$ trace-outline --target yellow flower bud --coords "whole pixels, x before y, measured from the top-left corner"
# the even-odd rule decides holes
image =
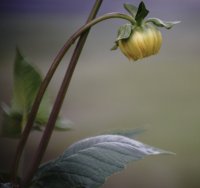
[[[118,41],[118,45],[123,54],[128,57],[128,59],[136,61],[136,60],[144,58],[157,53],[159,52],[162,42],[162,36],[159,30],[155,27],[149,24],[146,24],[142,26],[136,26],[133,30],[129,38],[127,39],[122,39]]]

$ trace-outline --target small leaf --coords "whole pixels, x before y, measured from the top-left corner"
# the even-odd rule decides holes
[[[67,131],[72,129],[72,126],[73,122],[67,119],[63,119],[65,120],[58,118],[55,125],[55,129],[59,131]]]
[[[142,23],[140,22],[148,15],[149,11],[149,10],[146,9],[144,2],[141,2],[139,5],[137,13],[135,17],[135,19],[138,23]]]
[[[170,22],[162,21],[161,19],[155,18],[150,18],[146,20],[146,23],[150,22],[159,27],[165,27],[166,29],[170,29],[176,24],[180,23],[180,21],[174,21]]]
[[[12,118],[13,123],[14,125],[19,127],[18,130],[23,128],[24,124],[25,124],[27,119],[38,90],[42,82],[42,78],[40,74],[36,69],[34,66],[27,62],[20,52],[19,49],[16,49],[16,56],[14,66],[14,76],[13,97],[10,112],[11,114],[16,113],[21,115],[21,122],[17,122],[19,121],[13,117]],[[49,98],[46,93],[41,102],[36,118],[35,123],[39,124],[38,125],[46,123],[48,119],[50,107]],[[4,127],[6,126],[5,124]]]
[[[17,111],[23,113],[25,112],[29,112],[31,106],[35,97],[37,91],[41,83],[41,77],[40,75],[33,66],[28,63],[21,54],[19,50],[17,48],[14,69],[14,81],[13,96],[12,107],[11,107],[13,111]]]
[[[2,120],[2,136],[6,137],[15,138],[19,138],[19,137],[26,122],[35,98],[39,88],[42,82],[42,78],[40,74],[33,65],[27,62],[18,49],[16,49],[16,56],[14,66],[14,76],[13,96],[12,100],[11,107],[6,106],[8,105],[2,104],[1,106],[4,112]],[[42,127],[47,123],[49,116],[51,108],[50,102],[49,98],[48,93],[45,93],[41,102],[33,127],[33,129],[38,130],[43,130]],[[65,122],[61,121],[59,117],[59,119],[56,123],[56,129],[64,131],[70,129],[70,125]]]
[[[129,4],[125,3],[124,6],[124,7],[132,16],[133,17],[135,18],[137,11],[137,7],[131,4]]]
[[[130,37],[132,30],[132,25],[130,24],[126,24],[122,26],[121,25],[118,31],[118,35],[116,41],[118,41],[122,39],[126,39]]]
[[[53,188],[61,188],[65,187],[72,188],[84,187],[91,188],[96,188],[101,186],[109,176],[124,169],[129,162],[141,159],[146,156],[151,155],[164,154],[168,154],[170,153],[144,144],[140,142],[123,136],[115,135],[102,135],[94,137],[87,138],[77,142],[69,147],[60,157],[41,166],[33,179],[31,188],[40,188],[44,187]]]

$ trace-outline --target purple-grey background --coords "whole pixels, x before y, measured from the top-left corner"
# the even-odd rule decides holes
[[[199,24],[200,12],[200,1],[196,0],[146,0],[145,3],[150,11],[149,17],[156,17],[166,20],[181,20],[181,23],[170,30],[161,29],[163,36],[163,45],[159,54],[134,63],[130,62],[118,51],[110,52],[118,27],[127,22],[120,20],[109,20],[99,24],[92,29],[81,56],[70,86],[69,92],[62,109],[62,116],[74,122],[72,131],[63,133],[55,132],[49,145],[44,161],[57,157],[70,144],[82,138],[120,129],[145,128],[147,131],[139,136],[139,140],[151,145],[175,152],[177,156],[158,156],[150,157],[130,165],[125,171],[110,178],[103,187],[112,187],[119,188],[124,187],[129,188],[136,187],[145,188],[149,187],[156,188],[200,188],[200,175],[200,140],[199,136],[200,130],[200,89],[199,85],[200,75],[200,36],[200,28]],[[9,104],[12,93],[12,70],[15,54],[15,48],[17,44],[27,59],[38,67],[44,75],[58,51],[64,43],[85,21],[93,4],[94,0],[15,0],[1,0],[0,5],[0,100]],[[9,169],[16,145],[15,140],[0,138],[0,170]],[[125,12],[122,6],[124,2],[139,4],[138,0],[104,0],[99,15],[109,12]],[[53,101],[72,52],[71,49],[60,66],[49,88]],[[33,131],[24,154],[25,161],[21,168],[24,174],[26,167],[30,162],[41,134]]]

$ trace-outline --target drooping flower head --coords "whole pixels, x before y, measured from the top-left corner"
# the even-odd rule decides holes
[[[135,61],[158,53],[161,47],[162,43],[162,35],[160,31],[159,31],[157,27],[164,27],[168,29],[169,29],[175,24],[180,22],[165,22],[159,19],[155,18],[150,18],[146,20],[143,19],[148,15],[149,11],[146,9],[145,4],[141,1],[138,8],[132,5],[128,4],[124,4],[124,8],[129,12],[136,22],[131,24],[126,24],[120,27],[118,31],[118,35],[116,40],[115,42],[115,46],[111,49],[114,50],[118,48],[116,47],[119,47],[121,51],[129,60],[133,60]]]

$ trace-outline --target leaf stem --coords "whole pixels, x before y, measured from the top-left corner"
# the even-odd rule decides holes
[[[11,179],[12,177],[12,183],[15,184],[20,158],[24,148],[29,135],[36,116],[38,110],[43,96],[49,83],[55,72],[64,55],[65,55],[68,50],[79,36],[85,33],[94,25],[102,21],[113,18],[118,18],[127,20],[133,24],[135,24],[135,20],[132,17],[125,14],[117,13],[108,13],[93,20],[82,26],[78,31],[74,33],[64,45],[61,49],[56,57],[53,62],[40,87],[37,95],[34,102],[26,125],[23,132],[17,148],[16,154],[14,158],[14,162],[12,166]],[[68,67],[68,69],[59,92],[57,97],[46,127],[43,137],[40,143],[39,148],[36,154],[37,161],[34,160],[34,166],[31,171],[25,178],[23,184],[25,185],[27,184],[37,168],[45,151],[47,146],[57,118],[59,112],[63,101],[73,73],[75,67],[78,59],[77,57],[73,56],[71,61]],[[101,0],[97,0],[98,3]]]

